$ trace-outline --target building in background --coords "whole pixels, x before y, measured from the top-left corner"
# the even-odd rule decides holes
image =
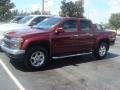
[[[50,14],[51,2],[51,0],[43,0],[42,10],[42,14]]]

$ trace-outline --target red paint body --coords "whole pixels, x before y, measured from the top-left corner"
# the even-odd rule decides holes
[[[50,55],[55,56],[69,55],[74,54],[89,52],[93,51],[97,46],[100,41],[100,40],[104,40],[106,39],[110,41],[110,43],[114,43],[115,41],[116,33],[112,32],[105,31],[97,32],[96,32],[94,27],[93,26],[92,21],[91,24],[91,30],[88,32],[82,32],[79,25],[80,25],[79,22],[82,19],[70,18],[62,18],[62,20],[56,25],[48,31],[46,31],[46,32],[42,30],[34,29],[23,31],[22,30],[15,33],[11,33],[11,34],[8,33],[9,36],[14,37],[20,37],[24,39],[23,43],[22,44],[21,49],[26,50],[30,45],[38,43],[42,43],[47,42],[48,46],[49,46],[50,54]],[[64,22],[65,20],[69,20],[73,19],[77,20],[77,32],[68,32],[58,33],[60,34],[55,33],[55,29],[56,30],[59,28],[60,24]]]

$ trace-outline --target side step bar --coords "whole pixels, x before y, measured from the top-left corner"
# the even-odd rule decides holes
[[[91,52],[87,53],[85,53],[72,55],[65,56],[55,57],[51,57],[54,59],[60,59],[65,58],[78,56],[91,54],[93,53]]]

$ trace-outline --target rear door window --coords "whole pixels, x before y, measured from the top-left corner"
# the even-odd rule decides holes
[[[80,30],[83,32],[90,32],[91,30],[91,22],[87,20],[80,20]]]
[[[103,27],[101,26],[103,25],[96,24],[94,25],[95,31],[99,32],[104,31],[105,31]]]

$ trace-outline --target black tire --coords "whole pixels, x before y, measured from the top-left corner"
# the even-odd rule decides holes
[[[35,46],[33,47],[28,50],[27,51],[25,57],[25,59],[24,64],[27,69],[33,70],[37,70],[44,69],[44,67],[48,64],[48,60],[49,58],[47,50],[44,48],[39,46]],[[42,52],[43,55],[44,53],[44,62],[42,62],[42,64],[38,66],[33,65],[32,61],[31,57],[32,59],[32,54],[34,56],[35,51],[37,53],[38,52]],[[33,61],[35,61],[34,59]],[[37,62],[39,62],[38,60]],[[36,56],[35,57],[36,59]],[[39,58],[40,60],[40,57]]]
[[[0,52],[3,52],[1,48],[0,46]]]
[[[109,48],[109,44],[105,42],[101,42],[94,51],[93,53],[94,55],[97,59],[101,59],[105,58],[108,52]],[[101,46],[102,47],[106,48],[105,49],[105,51],[102,51],[105,53],[101,54],[100,53]]]

